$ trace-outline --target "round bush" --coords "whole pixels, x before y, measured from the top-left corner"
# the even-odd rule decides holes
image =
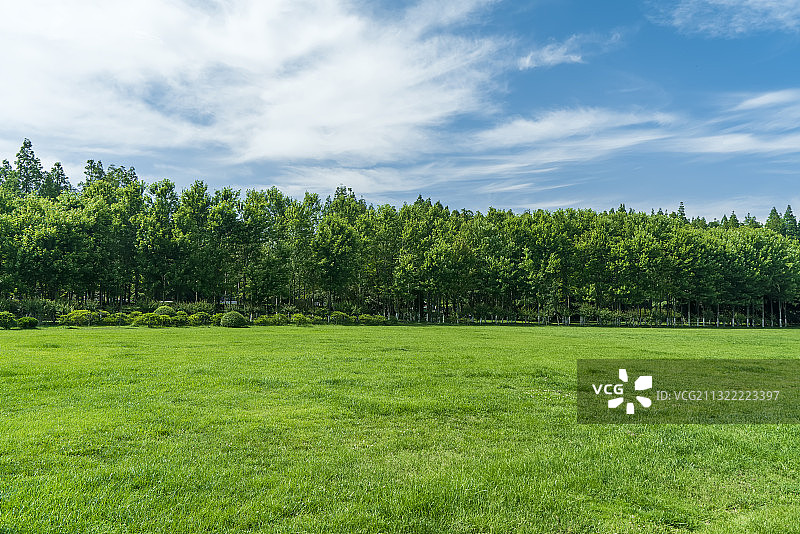
[[[188,317],[188,324],[191,326],[200,326],[209,324],[211,321],[211,317],[208,313],[204,312],[199,312],[192,315]]]
[[[85,309],[83,310],[74,310],[67,314],[60,317],[59,320],[60,324],[71,326],[91,326],[92,324],[96,324],[100,321],[101,317],[99,313],[95,313]]]
[[[9,329],[16,326],[16,320],[12,312],[5,311],[0,313],[0,326],[4,329]]]
[[[220,321],[220,326],[224,327],[237,328],[246,327],[248,324],[248,320],[240,313],[236,311],[230,311],[223,314]]]
[[[332,323],[338,325],[343,325],[352,324],[353,318],[349,315],[343,312],[339,311],[334,311],[330,317]]]
[[[34,317],[26,316],[18,319],[16,324],[22,329],[33,329],[37,327],[39,321]]]
[[[215,326],[220,326],[221,320],[224,314],[222,313],[217,313],[211,316],[211,324]]]
[[[301,313],[296,313],[292,315],[292,323],[298,326],[306,326],[311,324],[311,319],[305,315]]]
[[[153,313],[147,313],[138,316],[133,319],[133,325],[136,326],[159,327],[164,326],[164,318],[169,319],[169,316],[164,316]]]
[[[254,322],[255,325],[260,326],[282,326],[287,325],[289,321],[287,316],[283,314],[275,314],[273,315],[263,315],[257,318]]]
[[[167,305],[163,305],[156,308],[153,313],[157,315],[166,315],[171,317],[175,315],[176,311],[171,307]]]
[[[358,319],[359,324],[372,326],[379,325],[383,325],[387,322],[385,317],[381,315],[362,314]]]

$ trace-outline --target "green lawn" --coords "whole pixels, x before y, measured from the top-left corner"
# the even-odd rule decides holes
[[[403,327],[289,327],[149,329],[123,328],[48,329],[0,332],[0,533],[191,532],[631,532],[797,532],[800,527],[800,428],[788,425],[576,425],[575,360],[580,357],[800,357],[800,330],[777,331],[566,328],[554,327]]]

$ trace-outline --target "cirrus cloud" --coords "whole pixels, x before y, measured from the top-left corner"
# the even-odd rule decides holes
[[[654,3],[654,14],[652,18],[657,22],[672,26],[686,33],[703,34],[715,37],[737,37],[759,31],[780,31],[797,32],[800,28],[800,1],[796,0],[681,0],[677,1]]]

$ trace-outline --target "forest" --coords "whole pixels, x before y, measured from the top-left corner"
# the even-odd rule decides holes
[[[584,208],[517,212],[491,208],[485,213],[447,207],[423,197],[403,206],[371,205],[344,186],[324,200],[312,192],[297,200],[276,189],[240,191],[228,188],[212,191],[202,180],[179,192],[169,179],[146,183],[130,168],[88,160],[82,182],[72,186],[59,162],[46,171],[26,138],[13,163],[5,159],[0,170],[0,309],[49,305],[55,314],[81,308],[124,310],[159,302],[206,303],[217,310],[233,308],[251,317],[292,312],[324,317],[332,312],[381,315],[391,320],[448,323],[474,322],[556,324],[782,327],[800,320],[795,304],[800,290],[798,223],[789,205],[782,214],[774,208],[763,224],[749,214],[740,221],[735,212],[713,221],[686,217],[683,203],[674,212],[637,212],[622,206],[602,212]]]

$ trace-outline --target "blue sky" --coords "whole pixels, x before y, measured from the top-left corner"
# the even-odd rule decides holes
[[[0,89],[0,157],[11,159],[27,136],[46,166],[62,160],[73,184],[80,181],[86,158],[135,168],[146,181],[170,177],[181,189],[199,177],[213,188],[228,186],[243,189],[276,186],[295,197],[307,190],[325,195],[343,183],[371,202],[400,204],[422,194],[456,208],[554,209],[562,207],[612,208],[623,202],[636,210],[673,209],[683,200],[689,214],[715,218],[734,211],[764,219],[772,206],[800,205],[800,1],[752,0],[605,1],[480,1],[371,2],[339,0],[304,0],[41,1],[31,0],[0,5],[0,61],[5,77]]]

